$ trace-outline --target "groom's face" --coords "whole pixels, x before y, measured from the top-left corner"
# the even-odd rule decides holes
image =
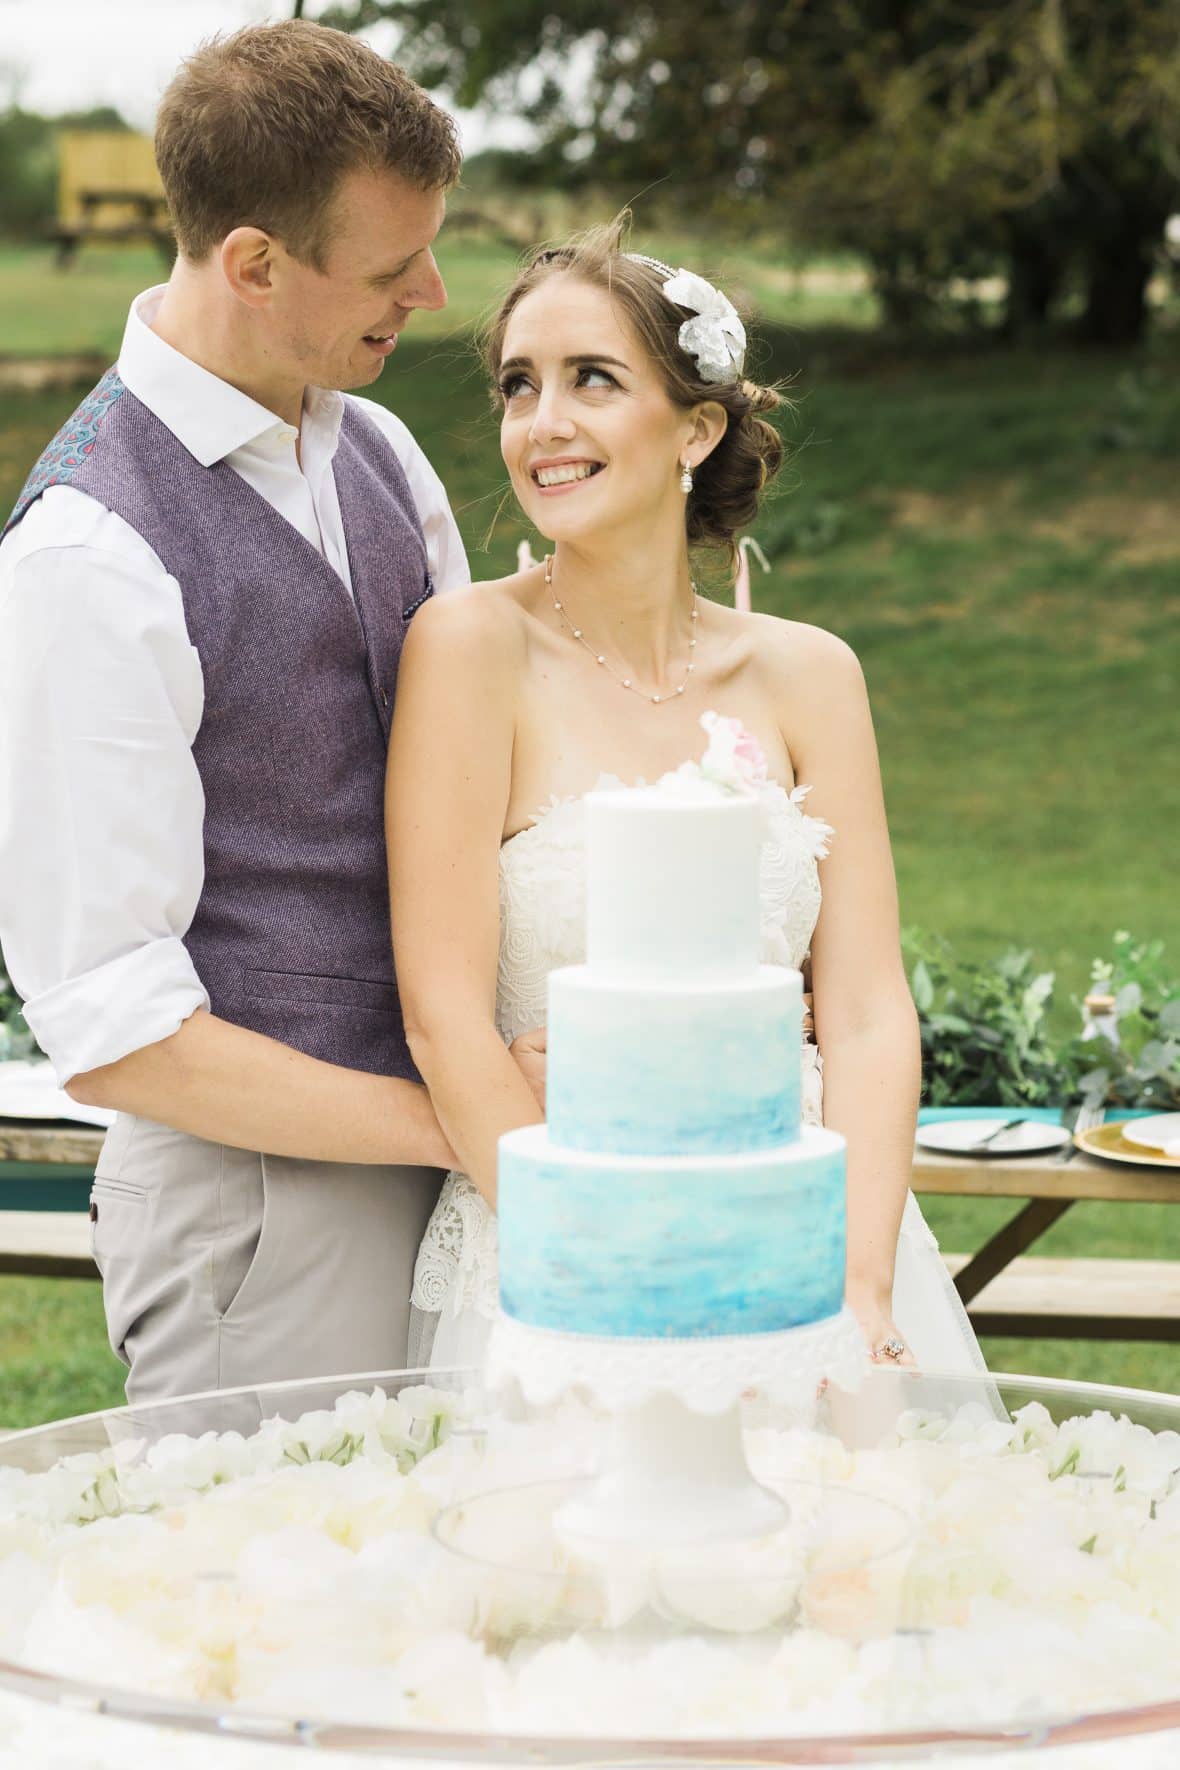
[[[445,194],[440,190],[419,190],[392,171],[357,170],[343,177],[332,204],[330,233],[320,269],[284,254],[272,310],[278,349],[290,360],[293,371],[305,384],[338,389],[362,388],[377,379],[415,308],[438,309],[446,305],[446,291],[431,248],[445,214]]]

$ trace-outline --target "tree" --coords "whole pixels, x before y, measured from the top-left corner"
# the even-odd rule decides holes
[[[347,30],[391,19],[400,28],[399,57],[426,86],[445,89],[458,103],[509,102],[538,125],[549,174],[569,184],[589,178],[623,198],[656,182],[663,199],[730,229],[769,219],[786,226],[796,240],[863,251],[891,316],[911,322],[940,301],[951,279],[1003,266],[1010,277],[1009,321],[1014,330],[1045,319],[1072,275],[1086,287],[1086,333],[1109,342],[1137,337],[1145,319],[1144,292],[1169,213],[1180,205],[1180,37],[1175,0],[700,0],[639,0],[639,5],[542,0],[341,0],[321,16]]]
[[[106,106],[50,118],[22,109],[15,100],[0,115],[0,236],[12,239],[40,238],[55,215],[57,196],[57,133],[62,129],[126,130],[129,126],[114,108]]]
[[[9,238],[26,238],[38,235],[54,214],[56,195],[56,158],[52,128],[45,119],[14,104],[0,116],[0,235]]]

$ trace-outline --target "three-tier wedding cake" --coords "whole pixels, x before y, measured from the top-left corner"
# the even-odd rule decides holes
[[[760,964],[759,859],[766,815],[756,782],[718,763],[715,741],[702,765],[688,765],[650,788],[595,792],[587,800],[587,963],[550,976],[547,1124],[514,1131],[501,1140],[499,1165],[500,1285],[505,1323],[530,1332],[640,1342],[776,1335],[837,1317],[842,1307],[845,1252],[845,1145],[841,1135],[800,1124],[801,976],[795,970]]]

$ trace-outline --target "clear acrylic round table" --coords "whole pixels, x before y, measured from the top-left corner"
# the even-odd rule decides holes
[[[754,1473],[785,1498],[794,1531],[762,1544],[704,1544],[605,1564],[584,1546],[554,1545],[552,1517],[593,1467],[600,1423],[572,1405],[540,1418],[492,1413],[470,1375],[410,1372],[357,1375],[204,1396],[80,1417],[0,1439],[0,1765],[282,1770],[294,1747],[332,1753],[334,1762],[488,1765],[964,1765],[982,1760],[1083,1770],[1180,1767],[1180,1590],[1180,1397],[1004,1375],[986,1382],[876,1370],[858,1397],[825,1396],[816,1422],[777,1419],[751,1398],[746,1437]]]

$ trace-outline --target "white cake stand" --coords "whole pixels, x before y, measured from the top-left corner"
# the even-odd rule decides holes
[[[554,1526],[577,1545],[630,1543],[660,1546],[764,1537],[783,1527],[788,1512],[784,1501],[759,1483],[749,1469],[742,1441],[740,1403],[753,1394],[808,1422],[823,1381],[854,1393],[870,1367],[862,1333],[848,1308],[808,1326],[759,1335],[657,1340],[610,1338],[537,1329],[506,1315],[499,1316],[490,1338],[486,1375],[491,1390],[508,1399],[518,1397],[530,1408],[546,1408],[569,1393],[612,1416],[608,1455],[594,1480],[559,1510]]]

